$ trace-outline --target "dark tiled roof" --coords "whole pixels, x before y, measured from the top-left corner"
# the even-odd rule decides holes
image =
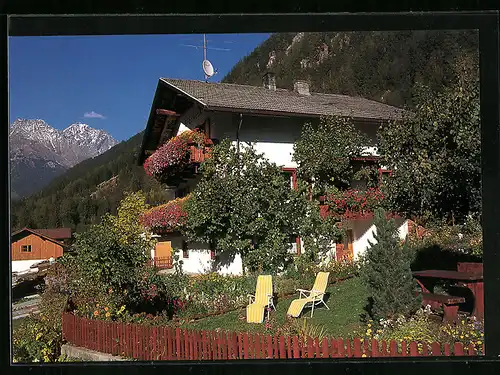
[[[63,243],[52,237],[50,237],[36,230],[28,228],[23,228],[11,234],[11,238],[13,238],[19,235],[24,232],[33,234],[41,237],[45,239],[60,245],[64,247],[64,243]]]
[[[216,109],[265,111],[308,116],[326,116],[330,115],[347,116],[364,119],[385,120],[399,119],[404,111],[399,108],[359,97],[334,94],[312,93],[308,95],[300,95],[293,91],[282,89],[270,90],[263,87],[222,83],[208,83],[201,81],[161,78],[161,80],[169,85],[173,86],[196,99],[207,107]]]
[[[72,236],[71,228],[55,228],[51,229],[33,229],[33,231],[35,231],[47,237],[49,237],[55,239],[70,239]]]

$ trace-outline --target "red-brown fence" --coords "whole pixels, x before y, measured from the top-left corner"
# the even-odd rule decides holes
[[[170,255],[169,257],[155,257],[155,258],[151,260],[151,264],[156,267],[162,269],[171,269],[173,266],[173,259]]]
[[[157,327],[81,318],[69,313],[64,313],[62,319],[63,339],[73,345],[105,353],[143,360],[219,360],[242,359],[282,359],[305,358],[351,358],[374,357],[427,356],[470,356],[479,355],[471,344],[468,348],[459,342],[453,345],[434,343],[430,345],[413,342],[397,342],[392,340],[388,343],[384,341],[334,338],[312,339],[303,340],[296,336],[290,337],[277,335],[255,334],[215,331],[197,331],[165,327]],[[484,344],[481,351],[484,355]]]

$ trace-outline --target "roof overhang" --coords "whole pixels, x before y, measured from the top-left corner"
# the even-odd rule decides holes
[[[190,107],[195,106],[206,107],[204,103],[168,82],[163,79],[159,79],[157,86],[143,138],[142,144],[138,158],[138,165],[142,165],[147,157],[160,146],[160,141],[174,136],[179,124],[179,119]]]
[[[56,240],[50,237],[44,235],[29,228],[23,228],[11,234],[11,238],[25,232],[38,236],[44,239],[54,243],[63,246],[61,247],[66,247],[66,245],[62,242]]]
[[[226,107],[210,106],[206,106],[205,109],[206,111],[217,112],[225,112],[242,114],[246,114],[254,116],[277,117],[309,118],[314,119],[318,119],[326,116],[325,115],[306,113],[289,112],[268,110],[254,109],[242,108]],[[391,120],[376,118],[356,117],[352,117],[353,120],[357,122],[367,123],[380,125],[386,123]]]

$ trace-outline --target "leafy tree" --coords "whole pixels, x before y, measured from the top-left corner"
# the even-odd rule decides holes
[[[393,170],[393,175],[383,186],[391,208],[422,224],[430,220],[445,220],[463,223],[468,214],[478,214],[481,209],[480,138],[479,89],[476,67],[473,65],[461,73],[459,84],[434,95],[428,88],[420,87],[416,110],[406,114],[402,120],[383,126],[380,132],[380,150],[383,164]]]
[[[322,118],[317,126],[307,123],[302,130],[301,137],[295,142],[293,159],[298,165],[297,171],[298,177],[311,184],[314,183],[316,192],[323,193],[328,186],[348,187],[354,174],[351,158],[360,155],[362,151],[362,146],[368,143],[365,136],[355,127],[352,119],[335,116]]]
[[[372,302],[370,313],[375,320],[391,318],[401,315],[407,316],[415,312],[420,305],[421,299],[414,294],[416,283],[413,278],[410,266],[413,260],[413,253],[406,242],[401,246],[398,231],[394,219],[387,220],[385,211],[380,208],[375,211],[374,223],[376,227],[375,242],[369,242],[370,246],[362,257],[361,275],[369,290]]]
[[[82,274],[98,282],[117,288],[122,288],[133,283],[136,277],[136,270],[143,266],[148,258],[149,252],[149,247],[147,243],[139,238],[135,242],[124,243],[120,232],[114,227],[114,223],[110,216],[106,215],[100,224],[91,226],[88,230],[80,234],[75,234],[76,238],[73,248],[75,250],[78,261],[78,267]]]
[[[311,201],[307,198],[305,185],[304,185],[302,195],[303,199],[307,199],[307,214],[301,220],[298,232],[304,244],[301,254],[296,260],[300,263],[307,266],[311,264],[315,264],[319,261],[331,251],[334,243],[339,243],[343,237],[344,232],[339,225],[339,219],[332,216],[322,217],[320,214],[319,203],[316,201]]]
[[[211,158],[202,164],[202,176],[185,207],[188,219],[185,232],[190,239],[213,244],[218,251],[227,254],[230,258],[237,254],[241,255],[245,266],[251,271],[276,271],[291,261],[291,256],[288,252],[291,240],[298,232],[301,220],[306,216],[307,208],[305,199],[289,187],[279,167],[268,161],[251,146],[245,147],[239,152],[227,139],[212,149]]]
[[[73,246],[74,255],[69,255],[63,262],[68,268],[73,280],[76,294],[83,292],[82,288],[87,289],[105,290],[109,288],[117,290],[132,289],[147,262],[154,243],[149,236],[140,236],[145,231],[139,224],[138,219],[139,215],[147,205],[145,203],[145,198],[142,192],[127,194],[119,206],[117,217],[109,214],[104,215],[100,223],[91,226],[85,232],[76,234]]]
[[[115,229],[121,237],[121,241],[125,244],[132,243],[143,233],[145,233],[145,229],[139,222],[139,216],[149,208],[149,206],[146,202],[146,197],[142,191],[139,191],[134,193],[125,192],[124,196],[117,210],[117,216],[110,216],[110,219]]]

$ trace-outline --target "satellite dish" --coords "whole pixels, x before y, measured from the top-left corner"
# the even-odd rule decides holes
[[[202,63],[203,70],[207,77],[211,77],[215,74],[214,69],[210,61],[209,61],[205,59]]]

